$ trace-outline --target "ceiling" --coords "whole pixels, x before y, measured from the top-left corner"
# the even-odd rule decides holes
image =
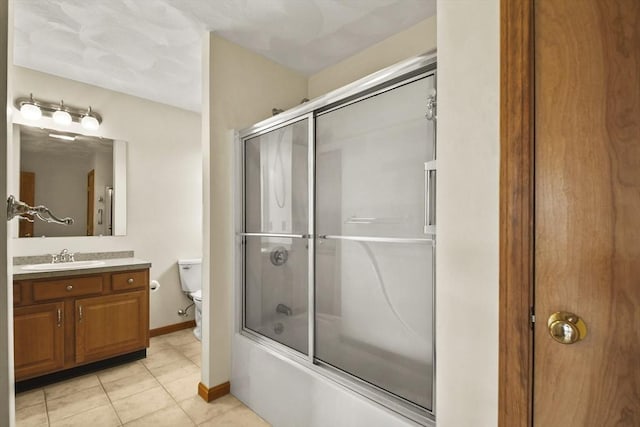
[[[31,0],[14,1],[14,64],[194,111],[201,110],[201,45],[204,31],[215,31],[223,37],[295,70],[310,75],[435,14],[436,0]]]

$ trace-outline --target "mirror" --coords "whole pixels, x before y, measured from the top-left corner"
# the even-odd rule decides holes
[[[31,222],[20,219],[16,237],[101,236],[126,235],[126,143],[105,138],[22,125],[17,125],[14,132],[19,146],[19,199],[32,206],[45,205],[58,217],[73,217],[74,223],[70,226],[44,222],[37,219]]]

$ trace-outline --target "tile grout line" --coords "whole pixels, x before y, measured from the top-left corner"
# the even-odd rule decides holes
[[[187,416],[187,418],[193,422],[194,426],[198,426],[195,420],[182,408],[180,404],[174,397],[166,388],[163,383],[159,381],[156,377],[144,363],[143,364],[143,365],[160,385],[174,402],[175,402],[176,406]],[[175,349],[173,345],[169,343],[167,343],[169,346]],[[180,354],[184,355],[183,353]],[[188,399],[183,399],[186,400]]]
[[[55,422],[60,422],[64,420],[75,416],[81,414],[88,412],[92,410],[104,406],[108,405],[100,405],[95,407],[86,409],[71,415],[64,416]],[[46,392],[45,393],[45,407],[47,410],[47,417],[50,427],[51,423],[49,415]],[[104,389],[97,374],[94,374],[99,382],[100,386],[107,397],[109,400],[109,398]],[[50,400],[62,399],[67,396],[77,392],[71,392],[73,393],[68,393],[62,396]],[[97,386],[88,387],[77,391],[78,392],[84,391]]]
[[[52,424],[51,423],[49,415],[47,400],[46,391],[45,393],[44,387],[40,390],[42,390],[44,401],[45,408],[45,412],[47,419],[47,425],[48,427]]]
[[[124,424],[121,418],[116,409],[113,405],[113,400],[112,402],[111,398],[107,392],[102,381],[98,375],[97,376],[98,380],[103,391],[107,397],[108,401],[109,401],[109,405],[112,409],[116,415],[121,426],[125,425]]]

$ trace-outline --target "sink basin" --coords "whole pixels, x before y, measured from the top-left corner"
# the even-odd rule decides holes
[[[24,270],[32,270],[36,271],[45,270],[68,270],[85,268],[89,268],[99,266],[105,264],[105,262],[100,260],[90,260],[86,261],[76,261],[72,262],[52,263],[48,263],[27,265],[20,267]]]

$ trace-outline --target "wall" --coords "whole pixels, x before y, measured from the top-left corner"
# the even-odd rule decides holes
[[[309,98],[314,98],[336,89],[374,72],[403,60],[419,54],[425,53],[436,48],[436,17],[433,16],[354,55],[309,77],[308,92]]]
[[[161,289],[151,294],[151,329],[184,321],[175,313],[189,302],[183,295],[180,288],[176,259],[200,257],[202,252],[202,192],[200,116],[196,113],[70,80],[19,67],[12,67],[14,97],[28,96],[32,92],[36,98],[52,101],[63,99],[66,104],[76,106],[91,106],[102,115],[104,121],[95,135],[127,142],[127,225],[127,235],[116,237],[64,237],[40,239],[12,239],[13,255],[29,255],[55,253],[66,247],[73,252],[135,250],[135,256],[152,262],[151,278],[161,282]],[[44,119],[47,127],[53,127],[52,120]],[[78,125],[70,131],[84,133]]]
[[[229,381],[231,372],[231,348],[234,271],[233,176],[234,149],[231,131],[241,129],[270,116],[272,107],[289,108],[299,103],[301,99],[307,96],[307,78],[248,50],[210,33],[204,36],[202,63],[203,67],[203,96],[202,123],[204,195],[203,258],[203,354],[209,354],[209,358],[203,358],[202,383],[210,387]]]
[[[437,341],[437,368],[436,407],[439,427],[479,426],[497,426],[498,372],[498,296],[499,154],[499,54],[499,0],[441,0],[437,2],[438,25],[438,117],[437,136],[439,149],[437,191],[438,238],[436,307]]]
[[[44,204],[60,217],[72,216],[75,222],[69,226],[39,221],[34,221],[33,236],[81,236],[86,234],[87,218],[87,206],[86,202],[87,186],[87,174],[93,167],[93,159],[89,153],[80,153],[72,157],[67,153],[52,153],[32,152],[22,156],[20,170],[35,173],[35,187],[34,204],[39,205]]]

